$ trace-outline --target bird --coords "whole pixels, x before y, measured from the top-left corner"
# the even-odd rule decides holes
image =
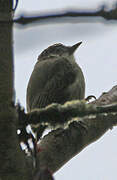
[[[63,104],[67,101],[84,99],[85,93],[85,79],[83,73],[74,56],[74,52],[78,49],[82,42],[79,42],[72,46],[66,46],[60,43],[55,44],[50,46],[46,49],[39,55],[33,71],[29,80],[27,88],[26,102],[27,106],[27,112],[31,112],[33,109],[42,108],[43,108],[53,103],[56,103]]]
[[[72,46],[66,46],[60,43],[55,44],[50,46],[46,49],[39,55],[33,71],[29,80],[27,88],[26,98],[27,112],[29,113],[34,110],[40,108],[44,108],[49,105],[53,103],[57,103],[62,105],[68,101],[75,100],[80,100],[84,99],[85,93],[85,79],[83,73],[74,56],[74,53],[78,47],[83,43],[79,42]],[[51,125],[49,126],[45,124],[38,124],[35,126],[36,125],[31,125],[33,133],[34,133],[36,138],[36,142],[38,142],[47,128],[52,128]],[[59,127],[58,122],[57,123],[53,125],[55,129]],[[60,126],[61,128],[61,124],[60,122]]]
[[[29,113],[34,110],[44,108],[49,105],[53,103],[63,104],[62,105],[68,101],[75,100],[80,100],[84,99],[85,93],[85,79],[82,70],[76,61],[74,54],[75,52],[79,47],[82,43],[83,42],[79,42],[71,46],[67,46],[60,43],[55,44],[50,46],[46,49],[39,55],[28,83],[26,95],[26,99],[27,113]],[[34,165],[35,163],[36,165],[37,144],[44,132],[49,126],[45,124],[40,124],[35,126],[31,124],[31,127],[36,140],[32,140],[34,148],[33,152],[35,161]],[[58,127],[58,121],[57,123],[57,129]]]

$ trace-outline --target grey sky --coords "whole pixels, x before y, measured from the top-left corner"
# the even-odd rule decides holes
[[[77,61],[81,66],[85,76],[86,82],[86,96],[92,94],[98,96],[103,92],[109,90],[113,86],[117,84],[117,55],[116,51],[117,47],[117,23],[102,24],[98,22],[99,23],[78,23],[72,24],[68,23],[64,24],[55,24],[43,25],[25,28],[15,28],[14,33],[15,64],[15,83],[17,99],[20,101],[23,106],[25,106],[26,87],[31,73],[34,65],[39,54],[43,49],[54,43],[60,42],[67,45],[72,45],[77,42],[82,40],[83,42],[82,46],[78,50],[75,54]],[[108,132],[100,139],[86,148],[78,155],[65,165],[62,169],[57,172],[55,176],[56,180],[62,179],[63,180],[79,179],[96,180],[113,180],[117,178],[116,169],[117,155],[116,157],[117,146],[116,142],[117,134],[117,130],[115,127],[114,130]],[[30,12],[35,11],[40,11],[45,12],[45,10],[75,7],[76,8],[92,8],[97,6],[97,4],[103,4],[100,2],[108,2],[108,6],[112,6],[112,2],[116,1],[108,0],[103,1],[101,0],[61,0],[49,0],[51,1],[43,0],[35,0],[35,5],[33,0],[20,0],[17,12],[18,14],[22,11],[26,11]]]
[[[91,9],[95,7],[95,8],[99,5],[100,5],[104,3],[108,5],[110,7],[112,7],[113,3],[117,1],[115,0],[94,0],[96,1],[92,0],[71,0],[73,1],[69,0],[50,0],[52,1],[43,0],[37,1],[39,0],[32,1],[34,0],[24,0],[26,1],[20,0],[19,3],[18,10],[17,8],[17,13],[23,11],[29,11],[30,13],[30,10],[35,11],[39,11],[43,12],[45,10],[52,10],[50,9],[54,10],[62,8],[86,8]]]

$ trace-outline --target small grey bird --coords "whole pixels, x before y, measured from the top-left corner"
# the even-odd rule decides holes
[[[85,83],[84,76],[81,69],[75,60],[74,55],[75,50],[79,47],[82,42],[80,42],[72,46],[65,46],[62,44],[55,44],[51,46],[50,46],[46,49],[39,55],[38,60],[35,66],[29,81],[27,89],[27,95],[26,99],[27,103],[27,111],[29,112],[34,109],[37,108],[42,108],[52,103],[58,103],[63,104],[67,101],[78,99],[82,99],[84,98],[85,90]]]

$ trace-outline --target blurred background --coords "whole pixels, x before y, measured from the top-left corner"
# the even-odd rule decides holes
[[[76,51],[75,56],[79,65],[80,65],[84,74],[86,82],[86,96],[90,95],[94,95],[98,98],[102,92],[106,92],[112,88],[112,86],[117,85],[117,20],[105,20],[101,17],[66,17],[64,18],[56,18],[48,20],[39,21],[35,23],[26,25],[25,26],[16,24],[14,26],[14,44],[15,66],[15,79],[16,99],[20,102],[22,106],[26,107],[26,90],[29,79],[35,63],[36,63],[38,55],[46,48],[51,45],[55,43],[62,43],[66,45],[72,45],[80,41],[83,42],[79,49]],[[116,168],[117,160],[117,154],[116,156],[117,148],[117,129],[115,128],[107,132],[104,136],[94,143],[85,148],[81,153],[76,156],[59,170],[54,176],[56,180],[86,179],[89,180],[112,180],[117,178]],[[106,4],[105,10],[108,11],[114,8],[116,1],[114,0],[70,0],[24,0],[19,0],[18,7],[15,14],[15,19],[22,15],[26,16],[30,16],[50,14],[58,12],[59,13],[66,9],[72,11],[78,10],[82,12],[90,12],[98,10],[102,5]]]

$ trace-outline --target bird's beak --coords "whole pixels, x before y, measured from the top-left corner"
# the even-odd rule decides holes
[[[69,48],[69,54],[72,55],[75,51],[82,43],[83,42],[79,42],[74,45],[70,47]]]

